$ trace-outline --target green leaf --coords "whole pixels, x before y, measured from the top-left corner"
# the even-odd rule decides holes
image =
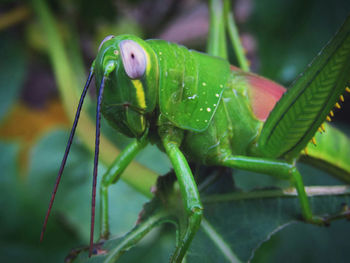
[[[12,262],[16,263],[25,262],[61,262],[66,250],[73,245],[76,240],[67,229],[60,228],[57,224],[52,224],[51,228],[53,236],[49,238],[40,246],[39,241],[40,229],[42,221],[42,216],[39,211],[38,207],[39,203],[34,202],[27,193],[33,189],[27,189],[23,179],[19,177],[17,169],[18,163],[19,144],[7,142],[0,142],[0,162],[2,170],[0,178],[0,190],[1,194],[0,203],[1,207],[0,214],[0,262]]]
[[[234,188],[234,183],[230,175],[222,175],[215,169],[206,179],[199,183],[204,210],[204,216],[201,227],[193,241],[187,255],[187,263],[206,262],[246,262],[252,260],[256,250],[273,235],[288,226],[302,221],[299,202],[294,189],[267,188],[244,191]],[[113,238],[101,244],[96,251],[99,255],[88,258],[88,252],[77,253],[78,257],[76,262],[114,262],[118,259],[123,259],[122,255],[131,248],[136,245],[138,241],[155,227],[164,223],[171,223],[177,227],[177,231],[181,234],[182,228],[186,227],[182,222],[186,221],[186,214],[182,207],[182,200],[176,186],[173,188],[174,174],[168,174],[167,176],[159,177],[156,195],[153,200],[147,203],[138,221],[138,225],[122,238]],[[322,187],[307,187],[307,193],[315,195],[309,198],[315,214],[320,215],[336,215],[341,214],[344,205],[349,203],[350,191],[348,187],[327,185]],[[313,226],[313,228],[320,229],[324,228]],[[162,261],[149,261],[153,262],[164,262]],[[163,253],[164,249],[158,252]]]
[[[263,262],[315,262],[319,263],[334,262],[344,262],[348,256],[348,251],[349,247],[348,242],[348,234],[350,231],[350,225],[348,221],[343,220],[332,223],[330,227],[319,227],[307,224],[293,224],[272,236],[270,241],[265,243],[257,251],[252,263]],[[288,260],[286,257],[288,254]]]
[[[0,166],[3,172],[1,173],[0,180],[0,191],[2,195],[2,199],[0,197],[1,215],[5,210],[8,215],[14,215],[18,212],[18,208],[16,190],[15,185],[17,173],[17,157],[19,150],[19,145],[16,143],[12,143],[0,141]],[[10,216],[0,216],[0,226],[12,226],[16,224]],[[0,232],[6,236],[6,227]]]

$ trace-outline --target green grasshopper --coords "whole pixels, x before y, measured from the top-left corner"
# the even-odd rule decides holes
[[[98,163],[101,112],[115,130],[136,139],[122,151],[113,164],[103,176],[101,186],[102,218],[101,237],[107,239],[109,234],[108,221],[108,187],[119,179],[121,174],[139,152],[149,143],[156,144],[168,155],[175,171],[187,217],[187,228],[172,257],[172,262],[181,262],[201,222],[203,209],[197,187],[188,162],[193,162],[210,166],[221,166],[266,174],[290,181],[298,193],[303,217],[306,222],[321,225],[327,224],[329,220],[312,214],[301,176],[296,166],[296,161],[309,150],[308,143],[312,141],[317,130],[325,131],[324,120],[329,120],[333,114],[332,107],[340,107],[338,100],[344,101],[342,93],[350,90],[347,86],[350,78],[350,18],[348,18],[338,33],[288,91],[274,82],[232,66],[225,58],[225,27],[229,29],[237,50],[241,48],[236,36],[231,12],[226,12],[220,24],[211,19],[214,26],[209,41],[208,55],[162,40],[143,40],[133,35],[109,36],[104,39],[99,47],[97,56],[93,63],[80,100],[66,150],[62,161],[41,234],[42,238],[73,139],[82,105],[93,75],[96,76],[97,90],[96,133],[92,196],[91,227],[89,256],[93,253],[93,242],[97,169]],[[328,153],[336,150],[333,145],[337,131],[327,125],[327,133],[322,134],[322,140],[318,142],[319,147],[310,149],[308,157],[313,162],[322,163],[334,175],[346,181],[350,180],[350,166],[346,156],[333,157]],[[346,140],[340,147],[348,147],[350,141]],[[243,59],[240,66],[247,69]]]

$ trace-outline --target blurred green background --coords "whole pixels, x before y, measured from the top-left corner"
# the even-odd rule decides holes
[[[64,150],[71,123],[69,110],[62,102],[48,52],[48,43],[33,4],[29,1],[8,1],[1,1],[0,10],[0,189],[0,262],[61,262],[71,249],[88,243],[90,218],[90,200],[92,165],[92,154],[84,142],[77,137],[73,146],[43,244],[39,242],[39,235],[54,182]],[[145,38],[160,38],[183,44],[191,48],[204,51],[208,28],[208,13],[205,1],[191,0],[162,0],[150,1],[127,0],[85,1],[58,0],[46,2],[57,20],[60,36],[65,42],[72,68],[69,69],[81,85],[72,93],[79,93],[83,86],[89,68],[101,40],[107,35],[129,33]],[[234,0],[234,9],[243,42],[253,71],[288,86],[328,41],[350,12],[350,0],[324,0]],[[350,246],[345,240],[344,226],[347,222],[338,222],[328,231],[314,227],[300,225],[290,227],[276,235],[259,250],[255,262],[278,262],[283,258],[283,262],[325,262],[332,257],[337,262],[345,261],[344,254]],[[111,222],[113,235],[121,235],[133,226],[147,197],[122,181],[111,188]],[[154,147],[149,147],[137,160],[160,175],[166,173],[170,167],[167,158]],[[340,127],[349,126],[350,105],[345,103],[343,109],[336,114],[335,123]],[[129,140],[116,134],[103,123],[103,132],[112,142],[121,147]],[[155,251],[166,258],[173,243],[173,235],[164,240],[164,247]],[[145,250],[138,250],[124,262],[140,262],[136,259],[145,254]],[[93,114],[94,91],[86,110]],[[340,243],[333,249],[324,249],[330,241]],[[149,239],[158,239],[156,231]],[[305,235],[309,235],[308,242],[302,242]],[[100,174],[106,169],[101,165]],[[231,54],[233,63],[236,58]],[[150,263],[153,255],[148,256]],[[295,255],[290,251],[299,251]],[[284,258],[289,252],[291,256]]]

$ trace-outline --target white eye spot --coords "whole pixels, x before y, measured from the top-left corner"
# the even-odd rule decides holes
[[[219,97],[219,94],[215,94],[216,97]]]
[[[100,44],[98,48],[98,52],[99,51],[105,42],[115,37],[114,35],[110,35],[106,37],[105,37],[101,43]]]
[[[203,111],[203,108],[200,108],[200,111]]]
[[[119,46],[121,53],[123,63],[126,74],[132,79],[136,79],[140,78],[144,75],[146,68],[146,57],[145,53],[143,49],[139,44],[134,41],[130,40],[123,40],[119,45]]]
[[[211,108],[208,107],[207,110],[209,112],[211,112]]]
[[[206,86],[206,83],[204,82],[201,84],[204,86]]]

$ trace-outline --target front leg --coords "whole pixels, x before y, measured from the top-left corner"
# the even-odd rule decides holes
[[[173,166],[177,179],[186,213],[187,213],[187,222],[184,222],[185,227],[179,227],[181,231],[178,235],[178,241],[177,247],[171,259],[171,262],[181,262],[188,248],[200,225],[203,212],[202,213],[203,208],[201,203],[199,194],[196,183],[193,177],[191,170],[185,157],[179,148],[181,141],[176,133],[181,131],[176,130],[176,128],[170,128],[162,134],[165,134],[162,140],[165,150]]]
[[[108,239],[109,235],[108,205],[108,190],[109,186],[117,182],[119,179],[122,173],[140,151],[147,145],[149,141],[147,136],[148,132],[146,131],[144,135],[140,139],[136,139],[127,146],[118,156],[113,163],[104,174],[102,178],[100,190],[101,196],[101,224],[100,231],[101,239]]]

